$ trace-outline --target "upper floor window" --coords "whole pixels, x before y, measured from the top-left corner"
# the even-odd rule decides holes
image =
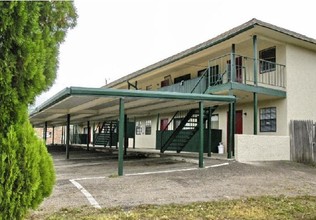
[[[191,75],[189,74],[184,75],[179,77],[174,78],[174,84],[179,83],[182,81],[190,80],[191,79]]]
[[[202,76],[203,74],[207,74],[206,70],[207,71],[206,67],[205,69],[200,70],[199,69],[197,73],[198,77]]]
[[[276,107],[271,107],[267,108],[264,108],[260,109],[260,132],[276,132]]]
[[[259,53],[260,65],[260,73],[271,72],[269,71],[274,71],[276,67],[276,47],[272,47],[260,51]]]
[[[163,87],[168,86],[172,84],[171,76],[169,75],[167,76],[165,76],[163,81],[161,81],[161,87]]]

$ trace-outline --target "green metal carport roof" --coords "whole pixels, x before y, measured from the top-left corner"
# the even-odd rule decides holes
[[[36,127],[42,127],[47,122],[49,126],[65,125],[68,113],[71,115],[71,124],[83,123],[88,121],[95,122],[113,118],[117,118],[119,107],[119,99],[123,97],[125,106],[125,113],[130,117],[139,117],[175,112],[179,110],[186,110],[194,108],[198,108],[198,104],[200,101],[204,102],[205,107],[224,104],[235,101],[235,96],[200,94],[155,91],[131,90],[100,88],[70,87],[64,89],[35,109],[30,115],[30,122]]]
[[[108,118],[119,118],[119,134],[118,176],[123,176],[124,128],[125,113],[129,117],[152,115],[164,112],[166,113],[181,110],[186,110],[198,107],[200,116],[203,115],[204,107],[217,105],[221,103],[229,103],[234,102],[236,98],[233,96],[185,93],[153,91],[133,90],[128,90],[101,88],[70,87],[63,90],[34,110],[30,115],[30,121],[35,126],[44,125],[67,125],[66,144],[66,158],[69,159],[69,134],[70,120],[72,124],[88,121],[106,120]],[[203,156],[203,145],[204,141],[203,122],[203,117],[199,117],[199,130],[200,134],[199,147],[199,167],[204,167]]]

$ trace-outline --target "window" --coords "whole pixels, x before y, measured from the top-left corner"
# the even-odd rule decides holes
[[[191,75],[189,74],[184,75],[179,77],[174,78],[174,84],[179,83],[182,81],[190,80],[191,79]]]
[[[276,67],[275,62],[276,64],[276,48],[274,47],[273,47],[266,49],[262,50],[259,52],[260,66],[260,73],[271,72],[269,71],[274,71]]]
[[[181,123],[183,119],[184,118],[174,118],[174,126],[173,130],[176,130]]]
[[[276,132],[276,107],[271,107],[267,108],[264,108],[260,109],[260,132]]]
[[[142,132],[141,121],[136,121],[136,135],[141,135]]]
[[[211,129],[219,129],[219,115],[217,114],[213,114],[211,118]]]
[[[163,81],[161,81],[161,87],[163,87],[171,85],[172,80],[170,75],[166,76],[165,76]]]
[[[88,127],[84,127],[84,132],[82,133],[87,134],[88,134]]]
[[[146,120],[145,125],[145,135],[151,135],[151,120]]]
[[[147,87],[146,85],[146,90],[152,90],[152,85],[148,85]]]
[[[201,69],[203,70],[198,70],[197,74],[199,78],[200,77],[205,73],[206,74],[208,74],[204,72],[208,69]]]

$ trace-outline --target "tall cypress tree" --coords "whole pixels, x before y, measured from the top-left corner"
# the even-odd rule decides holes
[[[73,28],[76,24],[77,15],[73,2],[50,1],[41,2],[10,1],[12,2],[0,2],[0,122],[0,219],[19,219],[23,217],[29,208],[36,208],[44,198],[51,193],[55,177],[52,160],[47,151],[43,142],[37,139],[28,119],[27,106],[33,103],[37,95],[46,90],[54,83],[58,66],[58,58],[59,46],[64,40],[68,29]]]

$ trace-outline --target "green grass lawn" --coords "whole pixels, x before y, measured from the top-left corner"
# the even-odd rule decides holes
[[[52,214],[45,216],[34,216],[30,219],[105,219],[124,219],[128,220],[139,219],[179,219],[183,220],[188,219],[247,219],[251,220],[258,219],[316,219],[316,196],[288,197],[282,196],[278,197],[265,196],[263,197],[248,198],[235,200],[224,200],[218,201],[193,203],[182,205],[163,205],[159,206],[155,205],[143,205],[127,209],[119,208],[111,208],[95,209],[88,207],[84,207],[72,209],[64,209]]]

